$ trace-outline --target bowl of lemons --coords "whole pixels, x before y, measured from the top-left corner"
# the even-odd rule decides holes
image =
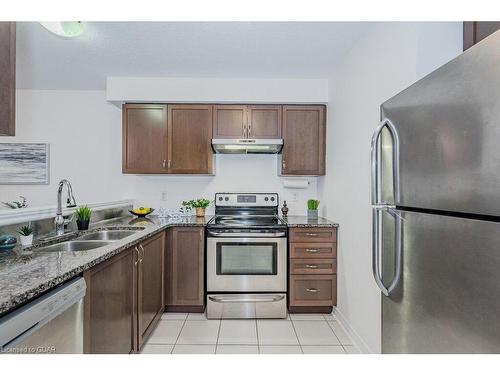
[[[154,211],[154,209],[153,208],[145,207],[138,207],[140,208],[135,208],[131,210],[129,210],[129,212],[138,217],[144,217],[148,215]]]

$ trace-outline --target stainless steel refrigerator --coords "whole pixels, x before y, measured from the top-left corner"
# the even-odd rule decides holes
[[[375,131],[372,142],[373,264],[374,278],[382,292],[382,353],[500,353],[500,32],[499,31],[381,105],[382,121]]]

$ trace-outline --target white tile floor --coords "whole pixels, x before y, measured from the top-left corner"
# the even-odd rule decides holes
[[[170,313],[165,313],[152,335],[142,350],[142,354],[295,354],[355,354],[359,352],[348,335],[336,320],[334,315],[328,314],[290,314],[287,319],[257,320],[253,319],[243,320],[207,320],[204,314]]]

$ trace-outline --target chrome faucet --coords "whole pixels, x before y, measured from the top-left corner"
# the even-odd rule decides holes
[[[68,196],[67,201],[67,207],[76,207],[76,202],[72,191],[72,187],[69,181],[63,178],[59,183],[57,194],[57,210],[55,220],[54,219],[55,225],[56,235],[64,235],[64,228],[71,220],[65,220],[62,214],[62,190],[66,184]]]

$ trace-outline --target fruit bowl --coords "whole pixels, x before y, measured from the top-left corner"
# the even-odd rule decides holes
[[[135,208],[131,210],[129,210],[129,212],[138,217],[145,217],[154,211],[154,209],[153,208],[141,207],[139,208]]]

